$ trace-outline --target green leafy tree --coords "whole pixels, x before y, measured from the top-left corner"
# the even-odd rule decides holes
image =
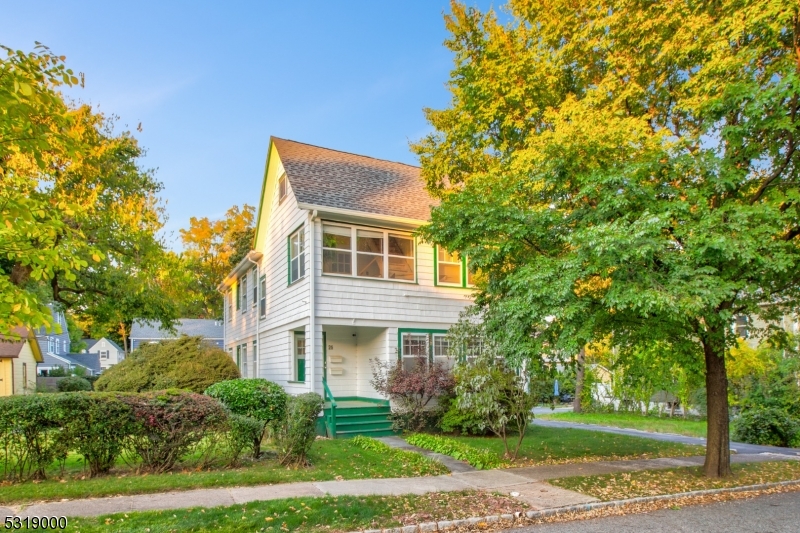
[[[414,145],[429,191],[441,200],[423,234],[430,241],[467,255],[482,275],[476,300],[507,357],[525,357],[546,342],[550,350],[572,355],[590,341],[612,335],[616,346],[635,348],[666,341],[683,357],[699,359],[704,367],[708,417],[708,441],[704,471],[710,478],[730,475],[728,396],[725,362],[726,351],[735,341],[730,325],[739,313],[771,320],[797,305],[800,294],[800,181],[797,146],[800,121],[800,61],[798,4],[790,1],[642,2],[593,0],[588,2],[512,0],[508,5],[509,22],[501,25],[492,11],[484,14],[454,2],[446,20],[455,61],[449,84],[453,99],[446,110],[425,110],[435,131]]]
[[[36,52],[26,54],[3,47],[8,57],[0,62],[0,191],[2,218],[0,233],[0,334],[19,324],[29,327],[47,326],[58,331],[45,305],[52,301],[74,311],[95,330],[114,331],[134,318],[158,320],[170,326],[177,315],[171,299],[164,296],[162,280],[166,277],[164,244],[155,236],[163,226],[164,212],[158,196],[161,186],[149,171],[141,169],[137,161],[144,152],[129,132],[114,133],[114,121],[84,105],[77,106],[65,101],[58,89],[78,83],[78,78],[48,49],[38,45]]]

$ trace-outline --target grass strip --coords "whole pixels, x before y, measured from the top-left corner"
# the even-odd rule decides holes
[[[415,452],[391,447],[385,443],[370,437],[361,435],[357,435],[352,439],[352,443],[360,448],[379,453],[386,457],[391,457],[417,470],[427,472],[432,475],[449,473],[450,471],[446,466],[439,461],[429,458]]]
[[[50,471],[50,479],[45,481],[16,483],[0,482],[0,504],[138,494],[191,489],[347,479],[413,477],[442,474],[443,465],[430,461],[410,460],[404,455],[387,455],[383,452],[360,448],[350,440],[334,440],[320,439],[315,442],[309,455],[312,466],[307,468],[291,469],[279,465],[276,460],[268,458],[254,461],[237,468],[225,468],[202,470],[190,469],[155,475],[136,474],[134,468],[121,465],[109,475],[90,479],[87,472],[76,463],[61,476],[58,471]]]
[[[645,438],[579,429],[552,428],[540,426],[531,426],[527,431],[516,460],[508,466],[530,466],[628,459],[648,459],[662,457],[700,456],[705,454],[705,449],[700,446],[688,445]],[[486,450],[502,458],[505,451],[502,440],[496,437],[468,437],[460,436],[452,439],[475,448]]]
[[[702,420],[650,416],[646,416],[634,413],[581,413],[563,412],[538,415],[540,419],[575,423],[592,424],[660,433],[670,433],[688,436],[706,438],[707,424]]]
[[[72,518],[69,522],[69,530],[84,533],[146,532],[151,533],[208,532],[212,531],[241,532],[263,531],[267,532],[300,531],[306,533],[351,531],[362,529],[377,529],[410,525],[436,520],[449,520],[522,511],[528,508],[524,503],[510,497],[483,491],[463,491],[448,493],[430,493],[422,495],[382,496],[351,496],[283,499],[224,507],[121,513],[90,518]]]
[[[686,467],[670,469],[635,471],[593,476],[580,476],[554,479],[547,482],[553,485],[595,497],[603,501],[608,501],[646,496],[652,496],[711,489],[753,485],[781,481],[800,479],[800,461],[772,461],[768,462],[736,464],[732,465],[733,475],[727,478],[713,479],[704,476],[701,467]]]
[[[405,438],[408,443],[418,447],[453,457],[454,459],[465,461],[477,469],[490,469],[500,467],[503,463],[499,456],[495,453],[489,450],[474,447],[451,438],[436,435],[422,434],[413,434]]]

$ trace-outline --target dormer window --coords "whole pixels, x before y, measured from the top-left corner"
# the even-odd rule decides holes
[[[278,180],[278,189],[279,203],[283,201],[287,194],[287,180],[285,172]]]

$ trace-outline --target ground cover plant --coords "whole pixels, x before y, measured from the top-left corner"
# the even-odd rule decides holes
[[[522,442],[517,458],[509,465],[518,466],[594,461],[598,460],[687,456],[703,455],[704,447],[679,444],[629,436],[575,429],[550,428],[535,426],[528,429]],[[491,451],[499,457],[504,454],[504,445],[500,439],[491,437],[481,437],[459,436],[451,439],[476,448]]]
[[[500,467],[503,463],[500,457],[493,451],[488,450],[483,447],[475,447],[448,437],[419,433],[407,436],[406,441],[414,446],[450,456],[456,459],[467,462],[472,466],[478,469],[490,469]]]
[[[388,455],[384,452],[361,448],[349,439],[318,439],[307,455],[310,466],[305,468],[287,468],[280,465],[275,452],[267,449],[260,460],[243,459],[241,466],[234,468],[214,468],[198,469],[193,460],[179,465],[172,471],[162,474],[136,475],[137,464],[129,465],[119,459],[109,475],[91,478],[81,458],[76,454],[70,454],[64,462],[63,471],[59,465],[53,464],[47,472],[48,479],[35,482],[0,482],[0,505],[23,502],[151,493],[202,488],[240,486],[297,482],[354,479],[412,477],[443,474],[449,471],[439,463],[433,461],[409,460],[403,455]]]
[[[196,532],[215,531],[242,532],[263,531],[267,532],[300,531],[311,533],[322,532],[338,532],[395,527],[435,520],[447,520],[525,511],[529,506],[511,497],[482,491],[465,491],[449,493],[429,493],[424,495],[300,498],[257,502],[227,507],[118,514],[91,518],[71,519],[70,524],[82,533],[142,531],[148,530],[152,533],[192,531]]]
[[[691,467],[660,470],[649,470],[593,476],[572,477],[550,480],[549,483],[559,487],[583,493],[605,501],[719,488],[753,485],[774,482],[800,479],[800,461],[789,460],[771,462],[736,464],[732,465],[733,476],[722,479],[711,479],[704,476],[701,467]]]
[[[400,461],[404,464],[416,468],[433,473],[446,474],[450,471],[440,462],[424,456],[418,453],[391,447],[384,443],[373,438],[361,435],[356,435],[351,442],[360,448],[376,452],[386,457],[391,457]]]
[[[555,413],[537,415],[539,419],[590,424],[594,424],[614,427],[627,428],[660,433],[672,433],[696,437],[706,437],[706,422],[702,420],[685,419],[674,417],[667,417],[645,416],[633,413],[575,413],[571,412]]]

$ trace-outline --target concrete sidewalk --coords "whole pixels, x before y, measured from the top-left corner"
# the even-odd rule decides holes
[[[75,500],[35,504],[25,507],[0,508],[0,521],[8,514],[22,516],[91,516],[122,512],[223,506],[259,501],[297,497],[317,497],[326,495],[395,495],[485,489],[512,495],[538,510],[597,501],[591,497],[549,485],[545,480],[580,475],[596,475],[628,471],[659,469],[702,465],[703,457],[688,457],[644,460],[606,461],[482,471],[472,471],[429,477],[311,482],[198,490]],[[758,462],[789,458],[785,456],[739,454],[732,457],[733,463]]]
[[[553,420],[543,420],[538,418],[533,421],[534,425],[545,427],[578,429],[603,432],[677,443],[706,446],[706,438],[692,437],[668,433],[659,433],[640,430],[590,424],[557,421]],[[731,442],[729,446],[739,454],[757,454],[768,453],[792,456],[800,456],[800,449],[758,445],[736,442]]]

